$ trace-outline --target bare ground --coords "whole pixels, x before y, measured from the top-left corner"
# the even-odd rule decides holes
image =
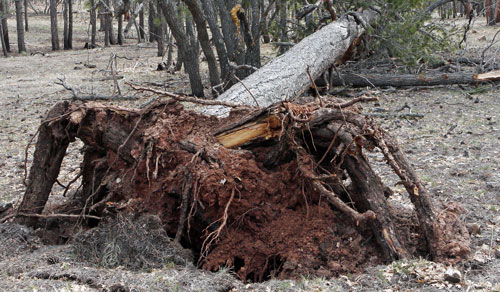
[[[380,119],[380,123],[396,137],[437,202],[459,201],[466,210],[462,219],[480,226],[480,233],[473,235],[472,258],[455,267],[462,272],[462,281],[455,285],[444,280],[445,266],[419,259],[373,267],[360,274],[345,274],[337,278],[311,277],[306,274],[298,280],[273,280],[256,284],[242,284],[228,270],[211,273],[167,262],[164,266],[147,270],[133,271],[120,267],[110,269],[78,260],[71,245],[57,246],[44,246],[33,231],[11,224],[0,224],[0,291],[94,291],[118,289],[120,285],[133,291],[267,291],[339,291],[358,290],[371,291],[440,290],[463,291],[500,291],[500,260],[495,256],[500,242],[498,230],[500,226],[500,152],[500,125],[499,88],[490,84],[480,88],[469,87],[471,95],[456,87],[428,88],[413,90],[379,91],[380,104],[364,106],[368,112],[394,111],[407,104],[413,113],[425,114],[422,119]],[[113,86],[107,66],[112,53],[125,58],[118,58],[118,74],[125,77],[118,81],[124,95],[134,95],[123,82],[128,81],[147,85],[162,84],[170,91],[187,91],[187,78],[182,74],[155,71],[159,59],[154,45],[135,44],[134,40],[127,40],[126,46],[51,53],[45,44],[49,44],[47,17],[31,17],[31,30],[26,37],[29,52],[41,51],[46,54],[18,56],[2,59],[0,65],[0,203],[17,202],[23,194],[24,160],[25,147],[35,132],[45,112],[57,101],[71,98],[71,93],[55,83],[58,75],[65,75],[67,83],[87,93],[112,94]],[[60,181],[66,185],[78,172],[81,159],[76,145],[67,157]],[[475,24],[469,46],[484,47],[493,36],[496,29],[484,26],[482,22]],[[398,195],[405,192],[394,185],[393,203],[409,206],[408,198]],[[83,47],[87,27],[83,24],[76,29],[84,37],[76,38],[75,47]],[[115,103],[125,106],[138,106],[150,98],[142,94],[137,101]],[[52,200],[59,202],[63,200],[61,187],[55,185]],[[11,43],[15,44],[15,27],[11,26]],[[371,158],[375,161],[382,156],[375,152]],[[94,64],[97,68],[87,68],[83,64]],[[381,164],[380,169],[384,177],[385,168]],[[385,176],[389,182],[395,178]],[[483,35],[488,41],[480,40]]]

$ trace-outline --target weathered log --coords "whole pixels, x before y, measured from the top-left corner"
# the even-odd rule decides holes
[[[311,87],[307,72],[308,68],[314,80],[343,57],[350,47],[355,44],[364,31],[363,23],[358,23],[354,16],[345,16],[331,23],[320,30],[305,38],[284,54],[276,58],[246,78],[240,83],[235,85],[218,97],[218,100],[243,105],[255,106],[255,98],[261,107],[267,107],[273,104],[299,95]],[[200,110],[207,115],[224,116],[229,113],[229,109],[221,107],[206,107]],[[374,23],[378,14],[372,10],[365,10],[359,16],[359,20],[367,24]]]
[[[334,75],[332,79],[332,86],[341,86],[345,85],[355,87],[379,87],[390,86],[395,87],[418,86],[432,86],[441,85],[464,84],[473,84],[500,79],[500,71],[492,71],[487,73],[477,74],[464,72],[456,73],[446,73],[433,75],[431,74],[426,75],[422,74],[418,75],[410,74],[391,75],[387,74],[366,74],[344,73],[337,76]]]

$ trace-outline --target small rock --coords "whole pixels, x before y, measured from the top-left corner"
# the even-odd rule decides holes
[[[448,268],[445,273],[444,278],[447,281],[451,283],[459,283],[461,279],[461,272],[456,269],[452,268]]]
[[[480,225],[477,223],[467,223],[466,226],[468,230],[471,235],[477,235],[481,234],[481,232]]]
[[[0,204],[0,213],[2,213],[12,208],[13,206],[13,204],[11,203],[7,203],[3,204]]]
[[[479,41],[486,41],[486,36],[483,36],[479,38]]]
[[[322,277],[326,279],[330,278],[332,275],[332,273],[328,270],[324,268],[321,268],[316,271],[317,276]]]

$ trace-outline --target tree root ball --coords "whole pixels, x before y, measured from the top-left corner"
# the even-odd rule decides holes
[[[106,217],[124,213],[157,215],[166,233],[178,243],[194,251],[194,264],[213,272],[223,267],[231,268],[243,281],[261,281],[273,278],[299,277],[306,274],[326,277],[362,271],[365,267],[403,257],[429,255],[438,259],[460,260],[468,254],[468,232],[451,207],[441,213],[431,205],[429,195],[393,140],[370,119],[361,115],[353,103],[323,107],[316,104],[283,103],[257,112],[235,111],[226,119],[205,116],[186,110],[174,100],[156,103],[143,110],[110,107],[91,102],[82,104],[60,103],[53,108],[47,121],[42,124],[30,173],[28,189],[19,209],[25,224],[34,224],[38,217],[29,217],[29,210],[42,210],[49,195],[35,190],[48,190],[55,181],[62,160],[46,159],[51,152],[63,157],[67,144],[79,137],[85,144],[82,171],[82,187],[70,204],[60,208],[68,213]],[[395,209],[385,199],[390,192],[373,170],[363,151],[380,148],[394,171],[402,179],[416,210]],[[232,149],[224,147],[217,138],[222,133],[234,143],[233,137],[249,131],[254,138]],[[114,228],[101,222],[111,235]],[[92,220],[84,217],[83,222],[89,224]],[[461,232],[443,228],[443,224]],[[39,181],[39,177],[55,178]],[[131,263],[137,268],[141,263]],[[164,255],[154,254],[161,259]]]

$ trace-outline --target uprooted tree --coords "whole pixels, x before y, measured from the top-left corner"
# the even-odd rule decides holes
[[[25,194],[16,215],[23,224],[35,225],[40,218],[57,177],[68,145],[77,139],[83,140],[82,185],[69,203],[51,209],[68,215],[64,219],[76,218],[90,226],[104,216],[111,216],[117,212],[154,213],[159,215],[168,233],[177,241],[197,252],[199,266],[213,271],[224,266],[231,267],[244,280],[261,281],[273,276],[287,277],[327,270],[329,274],[356,270],[366,265],[416,256],[428,256],[435,260],[458,261],[469,253],[469,234],[456,214],[460,209],[453,204],[437,207],[433,205],[430,195],[395,140],[371,118],[362,115],[358,102],[374,100],[368,96],[348,101],[322,97],[287,99],[301,94],[321,72],[342,58],[364,31],[360,21],[375,17],[368,11],[363,14],[342,18],[309,37],[228,91],[215,102],[165,93],[170,99],[156,101],[144,109],[120,108],[93,102],[83,103],[62,102],[55,105],[41,125]],[[412,210],[394,208],[387,200],[393,191],[383,183],[364,151],[380,151],[401,185],[405,188],[414,206]],[[206,105],[196,110],[186,110],[178,101],[197,101]],[[334,31],[326,43],[324,37],[327,29]],[[150,90],[135,86],[139,90]]]

